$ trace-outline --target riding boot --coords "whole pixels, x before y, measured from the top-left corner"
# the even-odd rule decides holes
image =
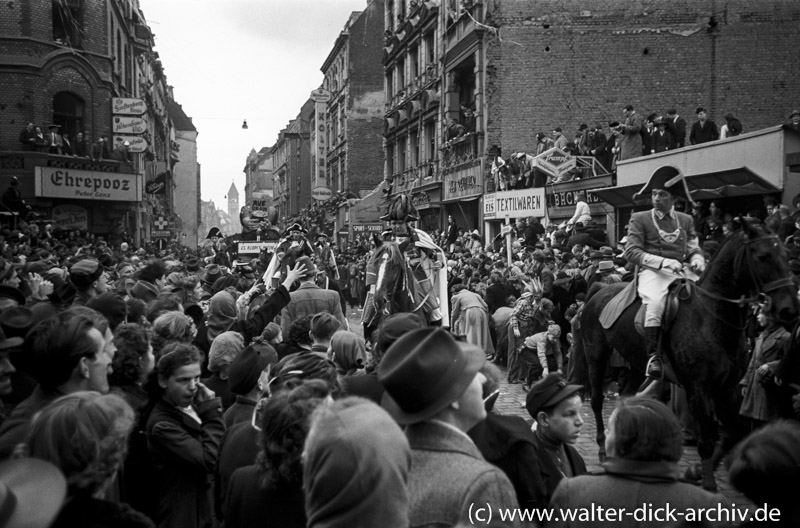
[[[647,352],[649,359],[646,371],[646,375],[652,379],[659,380],[663,378],[663,366],[659,346],[659,340],[661,333],[661,327],[645,327],[645,337],[647,348]]]

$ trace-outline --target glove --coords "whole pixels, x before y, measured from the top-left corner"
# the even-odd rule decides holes
[[[662,262],[661,269],[669,271],[673,273],[679,273],[682,271],[683,267],[682,263],[674,259],[667,258]]]
[[[699,255],[695,255],[691,260],[690,266],[692,270],[699,275],[703,273],[705,269],[706,263],[704,258]]]

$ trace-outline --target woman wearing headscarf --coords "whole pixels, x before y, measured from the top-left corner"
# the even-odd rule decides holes
[[[231,392],[228,381],[228,371],[231,364],[241,353],[245,347],[242,335],[237,332],[227,331],[216,337],[211,345],[208,357],[208,370],[212,373],[210,377],[205,378],[201,381],[222,400],[223,410],[227,410],[235,401],[235,395]]]
[[[649,398],[632,397],[620,400],[609,420],[605,446],[608,456],[603,464],[604,474],[579,476],[561,480],[549,505],[555,511],[582,507],[588,504],[602,504],[607,511],[620,510],[632,512],[650,503],[662,507],[666,504],[675,512],[724,509],[730,511],[731,505],[726,497],[711,493],[692,484],[680,481],[681,473],[678,463],[682,454],[682,438],[681,427],[676,417],[664,403]],[[614,522],[583,522],[561,518],[547,525],[552,527],[609,526],[625,528],[643,526],[641,519],[631,515],[614,518]],[[662,516],[662,520],[648,519],[647,526],[659,527],[674,526],[676,522]],[[717,522],[715,526],[729,524]]]
[[[344,526],[351,528],[406,528],[409,524],[407,480],[411,464],[411,451],[405,435],[388,413],[373,402],[358,397],[348,397],[327,405],[319,406],[313,415],[304,450],[303,483],[308,528],[330,528]]]
[[[245,320],[239,321],[237,315],[236,300],[230,292],[226,290],[215,293],[210,300],[206,323],[207,340],[211,343],[219,335],[227,331],[233,331],[242,334],[245,346],[249,344],[255,336],[260,336],[265,327],[273,320],[290,301],[289,290],[294,282],[304,276],[305,268],[302,263],[296,263],[294,268],[288,271],[284,281],[269,297],[263,305]]]
[[[330,348],[330,358],[334,363],[339,381],[343,391],[347,394],[348,390],[347,384],[349,379],[355,376],[362,375],[365,373],[364,369],[366,361],[366,348],[364,339],[349,331],[340,330],[334,333],[331,339]]]

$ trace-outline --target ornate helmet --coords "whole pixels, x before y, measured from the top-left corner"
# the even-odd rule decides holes
[[[380,218],[383,221],[414,221],[418,220],[418,213],[411,201],[410,197],[407,195],[401,195],[387,208],[387,213]]]

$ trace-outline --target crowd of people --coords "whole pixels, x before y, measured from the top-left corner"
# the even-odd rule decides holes
[[[609,121],[606,126],[600,122],[590,125],[582,122],[571,135],[559,126],[548,133],[540,132],[536,133],[536,144],[529,154],[518,153],[505,160],[501,157],[501,149],[495,146],[490,154],[493,162],[492,173],[498,189],[534,187],[600,175],[586,167],[577,167],[563,174],[547,174],[530,161],[534,158],[555,147],[571,156],[593,157],[604,172],[615,173],[617,162],[673,150],[689,145],[696,145],[740,135],[743,131],[743,124],[733,113],[727,113],[724,117],[725,123],[720,126],[710,118],[707,108],[699,107],[695,109],[695,121],[690,124],[673,107],[664,112],[640,113],[630,104],[624,108],[621,121]],[[785,125],[800,132],[800,111],[792,110]],[[508,168],[518,162],[521,167]]]
[[[90,137],[79,130],[73,138],[65,131],[61,131],[60,125],[51,124],[47,127],[48,131],[44,133],[42,126],[30,122],[19,133],[19,146],[22,151],[30,151],[95,160],[108,159],[131,163],[131,155],[129,151],[130,144],[126,141],[122,141],[113,146],[107,135],[101,135],[93,144]]]
[[[284,526],[453,526],[470,524],[470,504],[489,504],[496,512],[489,526],[593,526],[561,520],[548,523],[498,518],[498,508],[580,507],[591,500],[608,508],[638,507],[638,502],[670,502],[675,508],[729,506],[728,500],[681,481],[678,470],[685,430],[671,410],[660,402],[643,398],[621,398],[610,420],[604,475],[591,477],[574,445],[583,432],[582,387],[570,383],[570,354],[578,313],[593,282],[621,282],[633,273],[622,246],[611,247],[601,227],[577,217],[569,230],[521,218],[511,230],[513,261],[507,262],[504,241],[489,241],[450,220],[447,230],[430,235],[447,253],[450,330],[426,326],[416,313],[390,314],[366,341],[345,315],[364,307],[367,288],[362,277],[383,237],[364,238],[330,260],[325,236],[318,236],[314,250],[280,267],[274,280],[263,282],[269,259],[225,260],[219,255],[223,239],[213,230],[202,249],[173,248],[162,253],[82,232],[63,232],[31,222],[0,231],[0,459],[0,483],[15,493],[16,504],[1,508],[53,526],[234,527],[263,523]],[[798,479],[800,426],[780,420],[769,383],[788,334],[764,313],[759,315],[749,368],[742,380],[742,415],[752,419],[755,432],[732,454],[729,479],[755,502],[778,508],[785,526],[800,522],[800,513],[783,483]],[[503,376],[524,386],[528,421],[494,410]],[[777,203],[768,200],[764,225],[789,234],[785,239],[792,259],[800,259],[800,245]],[[721,203],[693,217],[699,234],[718,220],[724,225],[730,221]],[[710,257],[719,242],[709,230],[702,246]],[[619,357],[609,371],[614,380],[624,376],[625,364]],[[24,494],[32,485],[50,491],[44,495]]]

